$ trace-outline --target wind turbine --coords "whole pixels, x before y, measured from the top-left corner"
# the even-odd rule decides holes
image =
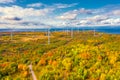
[[[32,36],[34,39],[35,35],[35,30],[34,29],[30,32],[32,32]]]
[[[49,25],[45,25],[44,23],[44,27],[45,26],[47,30],[46,29],[46,34],[48,38],[47,43],[49,46],[50,42],[50,26]]]
[[[95,27],[93,31],[94,31],[94,36],[96,36],[96,32]]]
[[[50,43],[50,28],[49,26],[47,31],[48,35],[47,33],[48,38],[48,46]]]
[[[71,32],[70,30],[71,34],[71,38],[73,38],[74,34],[73,36],[73,26],[75,26],[74,24],[71,28]],[[70,24],[71,27],[71,23],[72,23],[70,20],[68,24]]]
[[[78,31],[77,31],[79,34],[80,30],[78,26]]]
[[[95,36],[96,36],[96,32],[95,27],[94,25],[93,34]],[[96,23],[95,21],[94,23]],[[97,24],[98,26],[98,23]]]
[[[13,39],[13,29],[11,29],[10,36],[11,42]]]
[[[7,24],[6,28],[8,29],[8,32],[10,32],[10,39],[12,42],[13,38],[13,27],[10,27],[14,25],[12,25],[8,26]]]
[[[27,24],[23,24],[23,26],[25,30],[25,36],[28,36],[29,28],[28,30],[28,25]]]
[[[65,27],[64,30],[64,31],[66,34],[67,36],[68,34],[68,27]],[[65,21],[64,23],[63,21],[62,26],[67,26],[66,25]]]
[[[71,27],[71,38],[73,38],[73,27]]]
[[[12,42],[13,38],[13,33],[14,35],[13,31],[14,27],[9,27],[10,31],[10,39]]]
[[[69,33],[69,30],[67,26],[66,28],[66,35],[70,34]]]
[[[29,32],[27,28],[28,27],[25,27],[26,31],[25,29],[25,35],[28,36],[28,32]]]

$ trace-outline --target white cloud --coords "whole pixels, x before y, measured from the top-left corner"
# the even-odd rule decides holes
[[[8,3],[13,3],[17,0],[0,0],[0,3],[5,3],[3,4]]]
[[[55,18],[63,20],[68,20],[75,19],[77,15],[78,14],[72,13],[74,14],[70,13],[65,13],[62,15]]]
[[[120,15],[120,10],[115,10],[111,12],[114,14],[112,15]]]
[[[62,4],[58,3],[60,4],[54,4],[51,6],[49,7],[60,8],[65,8],[72,7],[78,5],[78,3],[68,4]]]
[[[28,4],[27,7],[42,7],[43,6],[47,8],[52,8],[56,9],[67,8],[72,7],[78,5],[77,3],[69,4],[63,4],[59,3],[51,5],[47,5],[42,3],[35,3],[31,4]]]
[[[83,26],[90,26],[88,27],[92,26],[90,27],[95,26],[116,26],[120,25],[120,18],[114,18],[103,15],[96,15],[94,16],[81,19],[69,20],[66,24],[66,26],[72,26],[70,27],[74,26],[78,27]]]
[[[82,8],[77,10],[72,10],[64,13],[59,16],[57,16],[58,19],[65,20],[69,20],[74,19],[78,16],[76,15],[83,14],[92,14],[92,11],[91,10],[87,10],[87,9]]]
[[[63,20],[67,19],[69,21],[65,24],[68,26],[109,26],[109,25],[111,26],[118,25],[116,26],[120,25],[120,15],[119,17],[120,13],[120,11],[116,6],[115,10],[113,7],[113,9],[108,11],[108,9],[106,8],[92,9],[88,9],[82,8],[75,10],[71,10],[62,14],[59,16],[57,16],[57,18]],[[97,13],[96,11],[97,9]]]
[[[70,13],[83,14],[92,14],[92,10],[83,8],[81,8],[77,10],[67,11]]]
[[[16,17],[21,17],[34,16],[43,16],[52,11],[54,9],[47,8],[38,10],[33,8],[23,8],[19,6],[14,6],[10,7],[0,7],[0,13],[4,14],[1,16],[9,17],[7,18],[15,16]]]
[[[82,8],[78,10],[77,13],[82,14],[92,14],[92,10],[87,9],[83,8]]]
[[[112,19],[107,19],[100,22],[103,24],[109,24],[113,25],[120,24],[120,18],[114,18],[116,19],[110,18]]]
[[[20,23],[23,22],[29,21],[33,22],[36,21],[39,25],[40,19],[41,17],[48,16],[50,12],[51,13],[54,9],[49,8],[39,9],[29,8],[25,8],[18,6],[12,6],[10,7],[6,6],[4,7],[0,6],[0,23],[3,23],[1,24],[0,25],[0,29],[4,24],[4,27],[8,27],[9,26],[10,28],[11,24],[13,26],[14,25],[15,26],[16,24],[16,28],[20,27]],[[32,24],[36,26],[35,27],[38,25],[34,24]],[[40,25],[37,26],[40,27]],[[22,27],[22,24],[21,25]]]
[[[41,3],[35,3],[33,4],[28,4],[27,7],[41,7],[45,5]]]
[[[94,15],[96,16],[89,17],[86,19],[96,23],[97,21],[97,23],[103,20],[105,20],[109,18],[108,16],[102,15]]]

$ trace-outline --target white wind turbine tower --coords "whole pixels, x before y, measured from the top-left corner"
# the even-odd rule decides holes
[[[35,38],[35,32],[37,31],[35,31],[37,27],[35,23],[32,23],[28,25],[31,26],[32,38]]]
[[[47,30],[48,42],[48,46],[50,43],[50,27],[49,25]]]
[[[28,29],[26,25],[24,25],[25,29],[25,35],[28,36]]]
[[[10,28],[10,38],[12,42],[14,34],[15,27],[14,26]]]
[[[11,31],[10,38],[12,42],[13,39],[13,29],[11,29]]]
[[[75,20],[73,19],[71,19],[68,24],[70,25],[68,26],[72,26],[71,29],[71,38],[75,37],[74,36],[74,31],[76,27],[77,29],[77,25]],[[78,33],[79,31],[79,26],[78,28]]]
[[[66,28],[66,34],[68,35],[69,34],[69,30],[67,26]]]
[[[47,44],[49,45],[50,43],[50,35],[51,37],[50,32],[50,25],[47,25],[42,23],[42,24],[46,30],[47,29],[46,31],[45,29],[46,34],[46,35],[48,38]]]
[[[68,29],[69,28],[64,26],[66,26],[66,23],[64,22],[62,22],[62,26],[63,26],[66,28],[64,28],[64,32],[65,32],[67,36],[68,34]]]
[[[29,33],[28,29],[28,25],[27,24],[23,24],[23,25],[25,29],[25,35],[28,36],[28,31]]]
[[[78,26],[78,31],[77,31],[79,34],[80,30]]]
[[[14,27],[9,27],[10,31],[10,38],[11,42],[13,40],[13,36],[14,32],[13,34]],[[12,26],[12,25],[11,24],[11,26]]]
[[[73,27],[71,27],[71,38],[73,38]]]
[[[66,34],[67,36],[68,34],[68,27],[65,27],[64,31]],[[64,22],[63,21],[62,26],[66,26],[66,23]]]
[[[96,36],[96,31],[94,27],[93,33],[94,31],[94,36]]]
[[[14,35],[13,31],[16,30],[14,29],[18,27],[19,28],[20,27],[19,22],[20,20],[21,22],[21,18],[15,17],[11,17],[9,20],[9,24],[10,34],[10,38],[12,42],[13,38],[13,33]]]
[[[31,32],[32,34],[31,35],[33,39],[35,36],[35,30],[34,32],[35,27],[33,23],[31,23],[27,26],[33,26],[31,28]]]
[[[94,26],[94,31],[93,29],[94,35],[95,37],[96,35],[96,29],[95,29],[99,24],[97,21],[96,26]]]
[[[10,26],[9,24],[10,28],[9,26],[10,32],[10,36],[11,42],[13,40],[13,36],[15,28],[19,26],[18,23],[19,25],[18,21],[20,20],[22,19],[20,19],[16,17],[16,18],[13,19],[13,21],[10,21]]]
[[[94,26],[93,31],[93,35],[96,36],[95,24],[96,23],[94,20]],[[97,26],[98,24],[99,23],[96,24]]]
[[[72,24],[71,30],[71,37],[72,39],[74,35],[73,34],[73,26],[76,26],[74,25],[73,25]],[[70,22],[72,21],[68,22],[68,24],[70,27],[71,25],[69,25],[70,24],[73,22]]]
[[[6,26],[6,28],[7,28],[11,31],[7,31],[10,32],[10,39],[12,42],[13,38],[13,27],[11,27],[13,25],[10,25],[10,28],[9,26]]]

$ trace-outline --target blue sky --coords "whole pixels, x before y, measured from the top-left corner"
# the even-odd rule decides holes
[[[120,26],[120,0],[98,0],[100,1],[94,0],[0,0],[0,28],[37,28],[56,27],[68,27],[66,26],[73,27],[88,27],[109,26]]]
[[[103,0],[105,1],[101,0],[28,0],[30,1],[26,0],[20,0],[22,1],[18,0],[20,1],[18,3],[22,4],[21,3],[25,5],[35,3],[39,3],[40,2],[41,3],[48,4],[48,5],[60,3],[65,4],[79,3],[79,4],[78,8],[82,7],[87,8],[96,8],[101,7],[107,5],[113,4],[117,4],[120,3],[120,1],[118,0]]]

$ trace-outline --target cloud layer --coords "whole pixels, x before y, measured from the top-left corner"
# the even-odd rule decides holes
[[[72,8],[78,5],[77,3],[69,4],[62,4],[60,3],[48,5],[41,3],[35,3],[33,4],[29,4],[25,6],[27,7],[23,7],[16,5],[4,6],[0,6],[0,28],[12,28],[10,27],[19,28],[45,28],[49,26],[52,27],[67,27],[65,26],[73,27],[90,26],[88,27],[95,26],[120,26],[120,11],[119,9],[120,5],[113,5],[107,6],[100,8],[96,9],[92,9],[78,8],[79,9]],[[14,0],[0,0],[0,3],[13,3],[16,1]]]
[[[17,0],[0,0],[0,3],[5,3],[3,4],[9,3],[13,3]]]

